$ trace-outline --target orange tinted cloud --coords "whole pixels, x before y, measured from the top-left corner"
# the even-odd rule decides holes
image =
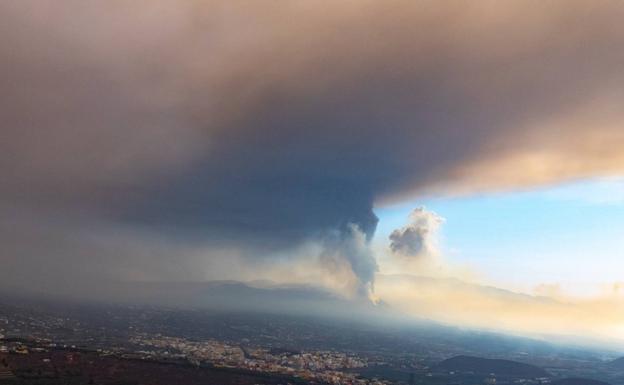
[[[147,231],[167,243],[169,237],[237,247],[251,259],[298,247],[309,240],[323,242],[337,232],[346,238],[353,223],[370,239],[377,223],[372,204],[423,192],[466,193],[485,190],[526,187],[573,178],[624,173],[622,95],[624,55],[624,6],[616,2],[565,1],[531,4],[522,1],[465,3],[357,1],[334,4],[300,1],[265,4],[232,1],[188,2],[121,1],[109,2],[10,0],[0,3],[0,48],[6,57],[0,63],[0,119],[3,125],[0,141],[0,206],[41,222],[59,223],[60,239],[74,234],[65,221],[85,221],[73,226],[88,229],[101,222],[122,232]],[[73,255],[44,236],[21,244],[12,236],[12,255],[25,255],[14,276],[58,259],[71,266]],[[342,261],[363,280],[370,280],[376,263],[367,258]],[[90,269],[90,274],[123,268],[119,255],[135,253],[132,249],[101,260],[112,269]],[[27,252],[33,242],[51,258],[41,260]],[[82,262],[90,253],[73,256]]]

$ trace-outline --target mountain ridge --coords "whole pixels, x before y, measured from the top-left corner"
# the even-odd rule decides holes
[[[503,359],[494,359],[463,355],[459,355],[445,360],[435,365],[433,369],[439,371],[471,372],[476,374],[485,375],[494,375],[502,377],[516,377],[529,378],[548,377],[551,375],[545,369],[529,364]]]

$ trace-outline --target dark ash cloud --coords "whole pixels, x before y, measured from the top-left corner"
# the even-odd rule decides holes
[[[4,59],[0,63],[0,119],[3,123],[0,141],[0,203],[4,211],[34,213],[62,233],[67,217],[82,223],[104,223],[122,233],[148,232],[165,243],[211,243],[240,249],[248,258],[270,258],[275,252],[292,249],[305,242],[329,243],[336,232],[350,238],[355,225],[370,240],[377,221],[372,209],[375,203],[428,191],[460,192],[517,187],[588,176],[621,173],[624,162],[621,101],[623,96],[624,29],[621,25],[624,9],[619,3],[551,2],[537,6],[520,2],[461,4],[430,2],[363,2],[328,6],[296,1],[283,4],[125,1],[107,2],[8,0],[0,4],[0,46]],[[29,266],[81,263],[92,258],[37,235],[37,251],[18,243],[1,257],[5,263],[14,263],[14,254],[23,259],[12,272],[26,275]],[[372,284],[376,264],[367,253],[342,256],[365,286]],[[103,257],[111,271],[125,270],[119,259]],[[135,246],[115,253],[135,255]],[[58,277],[73,275],[58,268]],[[98,269],[79,274],[98,276]],[[159,270],[159,257],[149,269]]]

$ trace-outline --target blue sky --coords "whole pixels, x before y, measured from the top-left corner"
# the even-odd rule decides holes
[[[403,225],[409,212],[415,207],[423,205],[446,219],[441,231],[441,246],[446,259],[452,263],[467,264],[478,272],[484,282],[530,293],[538,284],[559,284],[566,294],[581,295],[597,294],[615,282],[624,280],[624,179],[611,178],[580,181],[528,191],[510,192],[475,196],[416,200],[388,207],[377,208],[376,212],[380,220],[375,242],[387,242],[387,237],[392,230]]]

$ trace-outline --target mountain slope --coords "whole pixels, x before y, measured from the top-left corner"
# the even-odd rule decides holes
[[[624,370],[624,357],[620,357],[608,363],[608,366],[615,369]]]
[[[554,381],[550,384],[553,385],[610,385],[609,383],[597,380],[590,379],[584,378],[566,378],[560,380]]]
[[[533,365],[508,360],[498,359],[490,359],[478,357],[460,355],[443,361],[433,367],[434,370],[447,372],[451,371],[460,372],[469,372],[486,375],[493,374],[503,377],[521,377],[526,378],[547,377],[551,375],[543,369]]]

